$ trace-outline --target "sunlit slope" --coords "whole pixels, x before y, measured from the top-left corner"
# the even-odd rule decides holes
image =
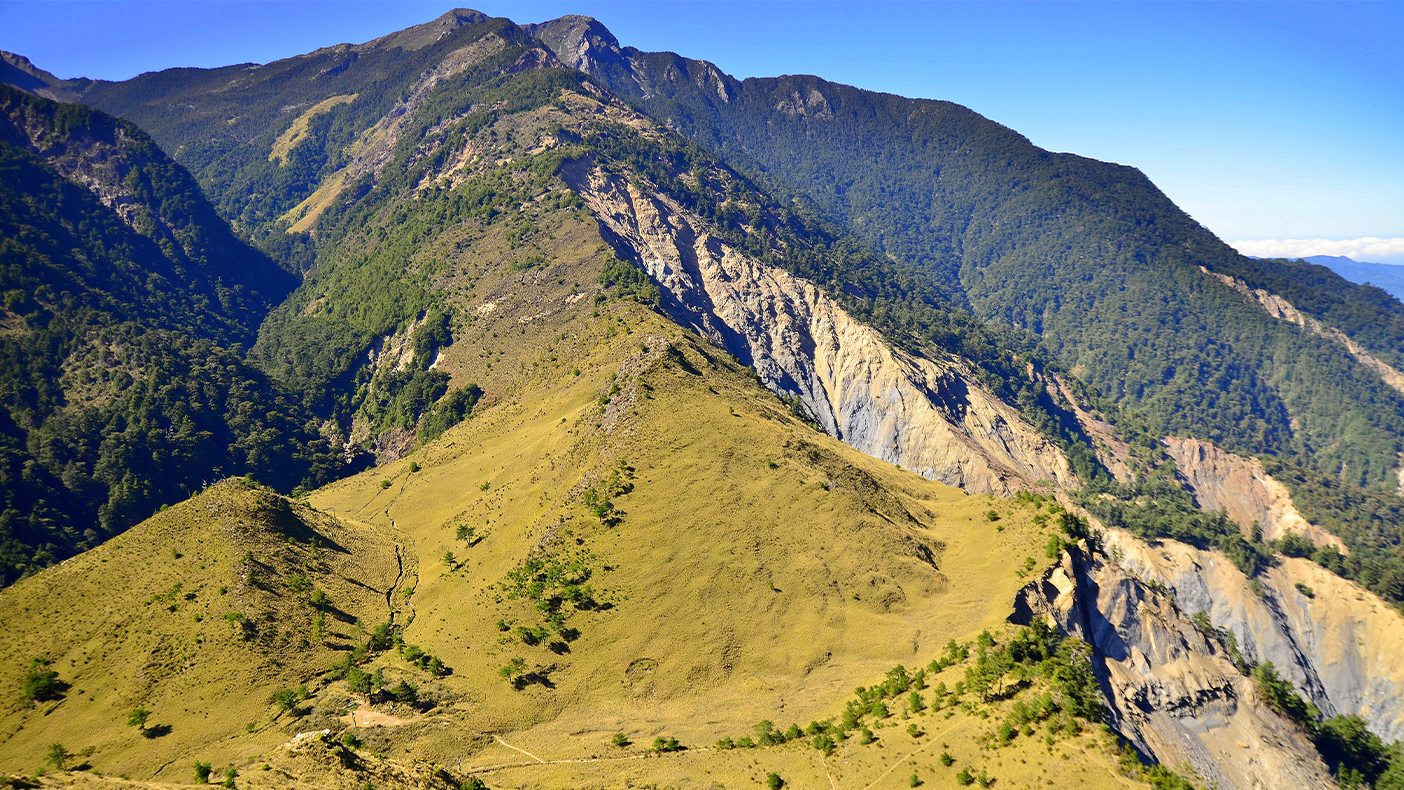
[[[710,770],[737,779],[754,771],[739,754],[696,751],[724,736],[747,734],[760,719],[806,722],[837,716],[855,686],[873,682],[894,665],[925,666],[951,638],[968,639],[985,627],[998,628],[1008,614],[1026,557],[1041,557],[1046,536],[1031,521],[1033,507],[963,493],[866,457],[805,425],[731,360],[638,307],[616,303],[563,342],[578,344],[581,376],[568,369],[483,413],[406,459],[315,492],[311,503],[341,517],[389,527],[406,536],[421,570],[404,639],[441,658],[454,672],[440,682],[457,694],[450,727],[378,732],[390,755],[409,753],[470,769],[523,759],[495,735],[547,761],[609,756],[611,735],[619,731],[645,746],[658,736],[675,737],[698,753],[658,761],[554,764],[483,777],[513,787],[547,780],[547,786],[624,786],[626,778],[663,777],[693,787]],[[765,752],[793,766],[820,767],[817,751],[797,745]],[[882,773],[882,750],[852,755],[854,776]],[[546,578],[553,567],[591,590],[579,606],[566,586]],[[544,593],[534,600],[529,579],[514,580],[528,562],[540,562]],[[499,673],[516,659],[522,673],[516,686]],[[588,510],[612,488],[611,509]],[[553,589],[559,600],[559,623],[551,623]],[[972,740],[989,727],[980,720],[969,727]],[[519,628],[542,630],[524,640]]]
[[[363,628],[389,619],[386,594],[401,574],[392,533],[339,524],[305,507],[236,481],[223,483],[143,523],[110,542],[0,592],[0,624],[7,636],[0,645],[0,684],[5,702],[0,719],[0,771],[34,771],[43,765],[48,748],[56,742],[82,757],[72,760],[108,773],[188,781],[193,761],[233,762],[287,740],[287,719],[270,700],[273,693],[306,682],[346,654],[363,636]],[[19,694],[32,659],[46,659],[64,687],[33,705]],[[140,707],[152,712],[142,732],[127,723],[129,712]],[[311,603],[316,589],[326,593],[320,608]]]
[[[633,300],[575,300],[533,322],[553,288],[524,292],[509,279],[480,283],[496,307],[471,327],[498,345],[492,359],[446,355],[442,363],[474,367],[492,397],[470,419],[403,459],[313,493],[306,507],[231,481],[156,517],[119,539],[5,591],[0,618],[23,637],[5,649],[3,683],[17,690],[31,658],[46,656],[70,688],[63,699],[10,708],[2,769],[33,773],[55,742],[80,755],[69,761],[157,788],[188,782],[198,761],[238,771],[238,787],[450,787],[476,776],[490,787],[753,786],[774,771],[793,787],[905,787],[914,773],[933,786],[952,785],[961,769],[1009,783],[1128,785],[1100,733],[1061,734],[1048,746],[1043,728],[994,751],[987,748],[1006,710],[1039,688],[996,703],[964,702],[917,714],[895,697],[888,716],[865,719],[877,738],[866,745],[856,729],[826,757],[804,737],[783,745],[720,751],[717,740],[752,735],[758,722],[838,721],[856,686],[877,684],[894,665],[926,666],[952,637],[966,642],[987,627],[1001,635],[1024,569],[1042,562],[1045,535],[1034,504],[971,496],[864,456],[806,425],[738,363]],[[119,780],[53,772],[48,780],[67,786],[118,786]],[[146,727],[171,729],[149,739],[125,721],[138,705],[154,711]],[[294,736],[325,729],[335,743],[348,733],[359,743],[354,751]],[[305,685],[308,696],[282,713],[272,695]],[[376,625],[390,621],[403,630],[370,650]],[[954,689],[968,663],[927,678]],[[327,591],[323,632],[315,624],[314,590]],[[657,737],[678,739],[683,751],[649,754]],[[39,626],[20,628],[17,617],[55,612]],[[353,689],[379,675],[383,692]],[[334,669],[350,656],[364,675]]]

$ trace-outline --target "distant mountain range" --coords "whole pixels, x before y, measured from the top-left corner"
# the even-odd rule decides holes
[[[1375,285],[1404,302],[1404,265],[1396,265],[1356,261],[1348,257],[1342,256],[1317,255],[1304,258],[1307,262],[1327,267],[1354,283]]]

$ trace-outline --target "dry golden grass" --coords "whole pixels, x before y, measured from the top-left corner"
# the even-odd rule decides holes
[[[310,638],[312,607],[272,582],[305,568],[312,549],[288,542],[268,516],[277,500],[230,483],[163,514],[102,547],[0,593],[0,621],[18,636],[0,654],[0,688],[17,689],[29,659],[47,655],[73,689],[65,700],[32,708],[16,704],[0,721],[0,770],[34,771],[51,742],[62,742],[107,775],[127,773],[138,783],[73,773],[45,781],[84,787],[164,787],[190,779],[195,760],[238,768],[240,787],[441,788],[470,774],[501,788],[758,787],[772,771],[794,788],[907,788],[912,773],[930,787],[950,787],[963,766],[998,778],[996,787],[1139,786],[1118,775],[1106,746],[1090,734],[1046,746],[1038,735],[992,751],[984,745],[999,713],[959,710],[914,716],[923,734],[908,735],[899,705],[872,745],[846,739],[827,760],[805,741],[757,749],[715,750],[718,738],[747,736],[761,719],[785,725],[837,718],[856,686],[872,684],[894,665],[923,666],[949,641],[1003,627],[1028,558],[1040,558],[1045,537],[1029,504],[968,495],[863,455],[800,422],[742,366],[664,318],[632,302],[596,303],[597,276],[609,253],[593,220],[577,209],[526,210],[533,223],[458,224],[426,242],[407,267],[439,262],[433,287],[462,320],[438,364],[460,386],[477,381],[487,394],[473,418],[405,458],[315,491],[302,518],[350,553],[324,553],[326,566],[307,574],[361,624],[337,623],[327,641]],[[405,641],[439,658],[452,673],[436,679],[391,649],[364,665],[419,687],[425,707],[369,702],[323,672],[371,627],[393,617]],[[530,597],[514,596],[512,576],[533,560],[587,567],[594,606],[561,605],[563,622],[552,626]],[[325,744],[288,748],[294,734],[328,728],[335,737],[373,707],[395,726],[349,728],[365,742],[348,770]],[[125,713],[143,704],[172,732],[149,740],[125,725]],[[268,589],[236,587],[246,550],[268,563]],[[305,682],[312,697],[293,714],[278,714],[269,694]],[[268,626],[254,642],[241,639],[222,615],[236,609]],[[340,186],[335,175],[296,212],[302,227]],[[611,486],[613,513],[602,519],[587,507],[587,493]],[[196,599],[146,604],[179,581]],[[686,751],[650,755],[655,737],[676,737]],[[529,675],[515,686],[498,673],[516,658]],[[539,644],[524,643],[517,627],[547,629]],[[513,123],[544,123],[547,111]],[[632,745],[610,744],[621,731]]]
[[[350,103],[358,97],[356,93],[329,97],[308,109],[295,119],[291,126],[276,138],[268,156],[270,162],[282,163],[291,151],[306,137],[310,122],[313,118],[342,104]]]
[[[0,685],[5,699],[0,725],[0,771],[32,771],[42,765],[48,746],[58,741],[74,752],[93,751],[80,760],[107,772],[166,777],[165,766],[176,760],[181,777],[189,770],[184,760],[231,762],[285,740],[286,716],[278,717],[269,695],[307,680],[340,658],[343,648],[360,638],[354,621],[382,622],[389,616],[384,593],[399,575],[392,535],[342,524],[262,490],[249,490],[238,482],[226,482],[156,516],[106,544],[0,592],[0,625],[9,636],[0,647]],[[45,658],[69,687],[63,699],[30,704],[20,697],[21,680],[34,658]],[[320,640],[315,637],[310,591],[293,592],[286,582],[299,574],[327,593],[329,605]],[[139,706],[153,711],[147,728],[165,735],[147,738],[126,723],[128,713]],[[243,624],[225,619],[230,612],[244,615]],[[253,583],[249,583],[247,553],[252,552]]]

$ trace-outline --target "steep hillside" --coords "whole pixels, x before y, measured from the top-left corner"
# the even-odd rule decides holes
[[[88,766],[170,785],[207,760],[249,786],[737,786],[779,778],[793,787],[896,787],[921,783],[1187,786],[1170,768],[1224,788],[1379,779],[1390,756],[1342,761],[1338,735],[1358,725],[1395,737],[1394,672],[1365,654],[1304,648],[1318,631],[1388,646],[1404,589],[1404,551],[1395,495],[1400,394],[1383,374],[1396,364],[1394,306],[1328,277],[1283,278],[1241,262],[1127,169],[1045,152],[957,106],[881,97],[807,78],[735,83],[706,64],[624,50],[594,21],[575,17],[528,28],[461,10],[402,33],[260,66],[162,72],[124,83],[58,82],[19,59],[4,62],[48,91],[138,117],[195,172],[223,215],[303,280],[281,303],[227,300],[170,330],[165,348],[195,338],[224,356],[200,370],[246,375],[249,383],[207,382],[226,414],[278,422],[240,444],[239,469],[287,488],[376,463],[293,504],[232,481],[8,593],[23,608],[76,562],[93,585],[114,585],[100,559],[138,579],[211,496],[269,531],[220,543],[279,579],[248,599],[272,618],[230,617],[231,639],[261,641],[262,664],[239,648],[242,732],[189,715],[157,733],[79,710],[73,695],[15,707],[0,766],[32,771],[49,743],[92,743]],[[195,257],[91,159],[55,154],[37,166],[187,267]],[[66,670],[132,704],[187,708],[227,665],[188,651],[185,674],[128,684],[131,655]],[[897,239],[868,178],[885,167],[901,195],[939,175],[922,231]],[[1280,614],[1285,595],[1319,586],[1361,604]],[[82,595],[54,614],[80,638],[103,641]],[[62,656],[11,657],[15,685],[45,680]],[[164,624],[163,645],[205,644],[204,616],[175,630]],[[181,435],[190,447],[222,446],[158,420],[123,435]],[[185,612],[171,579],[163,594],[140,601],[143,612]],[[1217,594],[1234,603],[1195,617],[1179,607]],[[803,198],[827,167],[850,184]],[[782,149],[802,142],[822,153],[800,168]],[[97,378],[67,400],[109,404]],[[920,142],[923,165],[890,146],[902,134]],[[845,144],[858,153],[841,167],[823,158]],[[1255,661],[1294,659],[1280,679]],[[44,630],[20,652],[68,638]],[[128,472],[138,465],[111,458],[93,468]],[[234,346],[261,320],[251,351]],[[1318,565],[1381,593],[1385,603]],[[348,552],[320,559],[329,539]],[[180,456],[187,474],[214,474]]]
[[[300,397],[321,421],[322,433],[352,456],[366,450],[382,461],[395,458],[463,414],[480,392],[476,370],[445,350],[475,331],[483,293],[502,282],[556,288],[575,295],[600,275],[575,276],[573,265],[617,262],[606,278],[643,299],[653,292],[623,262],[648,267],[626,228],[613,226],[597,193],[562,174],[606,166],[611,178],[639,180],[689,217],[683,235],[701,233],[787,283],[808,281],[814,289],[805,306],[755,305],[763,314],[711,316],[713,337],[820,424],[852,445],[948,482],[1001,493],[1048,481],[1072,487],[1103,472],[1083,430],[1056,390],[1048,390],[1039,357],[1018,352],[902,265],[874,254],[815,218],[782,203],[559,63],[524,31],[497,20],[450,13],[433,62],[418,63],[398,101],[384,108],[371,101],[380,84],[364,74],[294,118],[289,110],[264,134],[241,143],[245,164],[223,189],[270,194],[268,167],[287,168],[300,151],[326,157],[326,168],[294,174],[304,198],[257,228],[292,245],[314,244],[316,261],[295,293],[269,315],[248,358]],[[830,338],[840,356],[814,356],[815,335],[769,338],[767,351],[742,336],[739,320],[759,329],[771,312],[817,308],[847,336]],[[288,62],[256,70],[251,82],[227,88],[259,96],[287,83]],[[657,292],[660,306],[677,320],[702,327],[677,309],[691,310],[670,287]],[[312,134],[317,125],[333,117],[353,132],[344,140]],[[897,379],[903,382],[906,406],[891,402],[880,390]],[[866,391],[842,381],[861,368],[873,377]],[[816,375],[837,361],[851,368]],[[492,359],[480,346],[467,359]],[[456,406],[433,406],[448,393]]]
[[[4,769],[34,771],[55,741],[104,774],[184,782],[198,761],[239,771],[238,786],[436,786],[433,774],[412,775],[408,762],[430,760],[458,785],[475,776],[493,787],[748,784],[775,772],[792,786],[908,786],[910,776],[946,784],[963,771],[1002,782],[1131,786],[1115,750],[1086,722],[1097,704],[1089,669],[1071,645],[1049,659],[1081,682],[1035,673],[997,694],[961,690],[986,649],[969,643],[987,627],[1003,650],[1015,634],[1002,621],[1050,534],[1044,500],[974,497],[857,453],[809,426],[732,359],[634,300],[561,300],[543,335],[515,347],[512,390],[413,455],[317,491],[306,508],[230,481],[160,515],[112,542],[0,593],[0,617],[24,618],[42,604],[52,624],[15,643],[3,662],[15,687],[37,657],[67,685],[62,697],[14,707],[0,751]],[[483,329],[504,335],[532,305],[496,301]],[[1032,737],[998,735],[1000,723],[1036,703],[1050,705],[1028,722]],[[357,738],[344,754],[293,735],[323,729]],[[99,599],[94,592],[118,578],[141,579],[129,597]],[[281,713],[272,693],[302,685],[308,694]],[[137,704],[152,710],[147,738],[125,720]],[[396,628],[378,643],[372,625],[389,620]],[[74,786],[105,786],[101,779],[73,779]],[[114,621],[128,639],[113,644]]]
[[[318,482],[335,463],[304,425],[305,417],[262,374],[243,363],[238,347],[250,343],[266,311],[290,291],[294,278],[233,236],[186,173],[132,125],[84,107],[38,99],[0,85],[0,328],[0,498],[0,581],[6,582],[101,541],[150,515],[160,505],[181,500],[218,474],[252,473],[287,490],[303,482]]]
[[[85,763],[105,773],[188,778],[195,760],[226,764],[283,742],[291,719],[271,695],[302,686],[365,640],[375,625],[393,620],[394,591],[413,577],[413,558],[399,555],[392,534],[334,519],[242,481],[226,481],[154,517],[118,538],[0,592],[0,617],[11,636],[0,650],[0,684],[11,691],[0,724],[0,770],[16,772],[39,769],[50,744],[62,743],[76,755],[73,764]],[[139,708],[151,712],[143,724],[128,726],[129,714]],[[286,704],[301,705],[295,693]]]
[[[1321,339],[1273,323],[1240,297],[1199,273],[1199,266],[1271,291],[1396,366],[1404,328],[1404,307],[1377,290],[1353,285],[1320,267],[1290,266],[1240,257],[1169,202],[1144,176],[1130,168],[1039,150],[1020,135],[955,104],[876,94],[810,77],[734,80],[706,62],[621,47],[599,23],[587,17],[567,17],[533,28],[565,64],[579,68],[730,161],[799,192],[885,252],[914,263],[982,318],[1032,332],[1062,363],[1098,391],[1145,417],[1159,434],[1186,433],[1242,453],[1278,453],[1360,485],[1395,486],[1403,401],[1376,375]]]

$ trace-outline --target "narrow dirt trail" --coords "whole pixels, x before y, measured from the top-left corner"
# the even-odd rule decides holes
[[[544,764],[548,762],[527,751],[518,747],[512,745],[507,742],[498,735],[494,735],[495,740],[508,748],[521,753],[535,760],[539,763]]]
[[[712,747],[689,748],[683,751],[656,753],[652,751],[611,757],[599,757],[544,760],[531,753],[507,743],[497,736],[493,737],[503,745],[530,757],[537,762],[504,763],[478,767],[471,767],[463,770],[464,775],[473,775],[490,773],[518,768],[526,768],[544,765],[599,763],[686,756],[687,754],[715,751]]]
[[[962,719],[961,721],[935,735],[931,736],[925,745],[901,758],[875,779],[863,788],[863,790],[870,790],[897,768],[913,757],[925,751],[933,745],[937,740],[969,722],[969,719]]]

